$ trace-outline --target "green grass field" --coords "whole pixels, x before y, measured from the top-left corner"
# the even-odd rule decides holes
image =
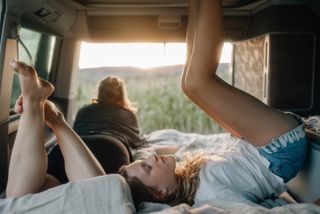
[[[221,128],[200,109],[187,98],[180,89],[180,80],[181,72],[166,72],[165,74],[157,73],[142,76],[140,75],[124,75],[120,76],[126,83],[130,100],[137,104],[139,111],[137,113],[143,133],[149,133],[156,130],[163,129],[175,129],[184,132],[193,133],[209,134],[222,132],[225,131]],[[89,102],[96,93],[96,87],[95,82],[88,82],[87,80],[86,84],[80,83],[79,91],[77,101],[77,108]]]

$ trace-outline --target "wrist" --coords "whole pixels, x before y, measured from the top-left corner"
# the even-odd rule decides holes
[[[65,118],[56,118],[55,120],[47,121],[48,126],[55,132],[60,130],[61,129],[66,128],[64,127],[68,126],[67,122],[63,119]]]

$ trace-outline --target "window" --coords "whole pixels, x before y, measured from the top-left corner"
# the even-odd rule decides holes
[[[90,103],[91,99],[96,96],[98,81],[108,75],[115,75],[123,79],[127,87],[130,100],[138,105],[139,109],[137,115],[139,119],[141,127],[144,133],[149,133],[156,130],[165,129],[176,129],[185,132],[193,132],[205,134],[210,134],[224,131],[209,118],[206,114],[187,99],[180,88],[180,80],[184,65],[186,53],[186,43],[117,43],[97,44],[83,43],[81,48],[80,59],[79,87],[76,105],[77,109],[86,104]],[[232,78],[229,69],[230,62],[231,58],[232,44],[226,43],[222,53],[220,64],[217,73],[220,77],[230,83]]]
[[[43,34],[39,32],[33,31],[22,27],[20,31],[20,38],[21,40],[28,50],[31,56],[33,62],[29,58],[28,54],[21,44],[18,45],[18,60],[26,63],[31,65],[31,62],[38,72],[38,75],[42,78],[48,80],[50,71],[51,71],[54,49],[56,45],[56,37],[51,35]],[[13,109],[15,103],[21,92],[18,76],[15,72],[13,79],[13,85],[11,98],[10,103],[10,108]],[[12,110],[11,115],[15,113]]]

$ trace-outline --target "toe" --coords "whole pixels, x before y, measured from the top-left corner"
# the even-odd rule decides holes
[[[35,74],[35,70],[33,68],[22,62],[18,62],[14,60],[12,60],[11,63],[12,68],[17,72],[24,75],[27,74]]]

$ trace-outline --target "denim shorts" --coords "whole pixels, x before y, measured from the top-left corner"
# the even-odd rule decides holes
[[[300,125],[277,138],[273,139],[270,143],[262,147],[258,148],[259,153],[270,162],[269,170],[276,175],[282,178],[285,183],[294,177],[300,170],[303,166],[306,158],[307,148],[307,141],[303,121],[299,116],[291,114],[299,121]]]

